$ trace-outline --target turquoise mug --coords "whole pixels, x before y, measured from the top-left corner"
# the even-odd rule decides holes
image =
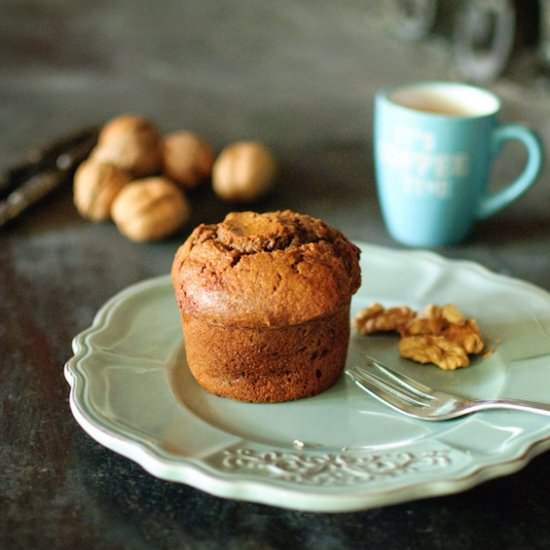
[[[438,246],[460,242],[469,234],[476,221],[491,216],[515,200],[535,182],[542,167],[543,152],[539,138],[532,130],[517,124],[500,124],[498,118],[501,106],[499,98],[490,92],[470,85],[448,82],[422,82],[379,93],[375,99],[374,126],[374,155],[378,196],[386,226],[394,239],[409,246]],[[491,193],[488,188],[491,166],[502,146],[507,140],[519,140],[527,148],[528,156],[527,163],[520,176],[506,187]]]

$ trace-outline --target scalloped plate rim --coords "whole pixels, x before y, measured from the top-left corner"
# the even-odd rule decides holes
[[[78,401],[86,388],[86,378],[74,368],[78,362],[93,352],[88,342],[88,338],[108,327],[108,322],[116,307],[120,302],[149,288],[168,283],[170,275],[161,275],[132,284],[112,296],[97,312],[90,326],[75,336],[72,341],[73,356],[65,363],[64,374],[70,388],[69,404],[72,414],[78,423],[93,439],[107,448],[136,462],[154,476],[164,480],[184,483],[216,496],[266,504],[298,510],[317,512],[351,512],[418,499],[459,493],[488,480],[512,474],[524,467],[534,458],[550,448],[550,435],[522,445],[510,459],[476,467],[466,474],[445,479],[422,481],[393,488],[368,489],[361,493],[327,493],[310,486],[292,490],[267,479],[256,479],[242,474],[236,479],[192,458],[172,457],[165,451],[161,454],[155,450],[154,445],[148,445],[136,438],[131,439],[113,431],[83,408]],[[534,284],[494,272],[473,261],[446,258],[430,251],[397,249],[355,241],[357,245],[380,254],[395,254],[409,256],[441,265],[453,264],[478,273],[484,277],[509,285],[518,286],[538,295],[550,304],[550,293]],[[288,498],[284,503],[276,502],[283,497]]]

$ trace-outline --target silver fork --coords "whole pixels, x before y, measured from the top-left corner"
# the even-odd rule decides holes
[[[521,400],[506,399],[490,400],[475,400],[433,389],[405,375],[392,370],[385,366],[376,359],[367,356],[367,367],[352,366],[346,369],[345,373],[357,386],[388,406],[406,415],[428,421],[438,421],[451,419],[478,411],[490,409],[512,409],[546,415],[550,415],[550,404]]]

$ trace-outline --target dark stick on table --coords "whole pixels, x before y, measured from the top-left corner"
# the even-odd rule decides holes
[[[56,167],[57,158],[71,149],[89,141],[93,138],[97,139],[98,130],[94,127],[87,127],[52,141],[42,146],[31,149],[24,158],[0,173],[0,199],[5,199],[10,193],[14,191],[27,180],[38,173],[48,169]]]
[[[55,142],[39,150],[35,156],[14,166],[4,173],[0,180],[0,191],[9,190],[6,199],[0,202],[0,227],[17,217],[38,202],[72,176],[79,164],[87,157],[97,141],[97,128],[84,130]]]

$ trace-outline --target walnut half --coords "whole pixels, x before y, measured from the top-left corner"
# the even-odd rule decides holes
[[[395,307],[386,309],[380,303],[375,303],[364,309],[359,312],[354,319],[355,325],[359,333],[366,335],[381,332],[397,332],[410,321],[415,317],[416,313],[411,309],[405,306]]]
[[[455,370],[456,368],[467,367],[470,363],[468,356],[464,348],[442,336],[424,335],[419,336],[408,336],[401,339],[399,343],[399,350],[402,357],[421,363],[432,363],[444,370]]]

